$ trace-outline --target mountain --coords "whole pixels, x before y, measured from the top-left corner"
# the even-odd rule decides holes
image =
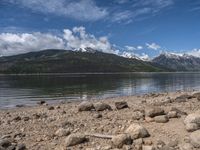
[[[152,60],[152,63],[155,65],[159,65],[160,67],[164,67],[170,69],[174,71],[200,71],[200,58],[190,55],[185,54],[181,55],[170,53],[164,53],[166,54],[162,54]]]
[[[105,53],[90,49],[74,51],[68,50],[60,50],[48,49],[50,50],[45,50],[37,52],[32,52],[24,54],[16,55],[14,56],[0,57],[0,73],[57,73],[75,73],[98,72],[140,72],[142,71],[147,72],[164,71],[160,68],[151,64],[151,63],[131,58],[126,58],[113,54]]]

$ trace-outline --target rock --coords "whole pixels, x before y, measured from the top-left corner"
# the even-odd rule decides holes
[[[17,122],[21,120],[21,118],[22,117],[18,116],[14,118],[13,117],[13,121]]]
[[[94,116],[96,118],[102,118],[102,114],[98,113],[95,113]]]
[[[170,147],[167,145],[164,146],[158,150],[177,150],[175,149],[176,148]]]
[[[121,148],[124,146],[122,145],[131,145],[132,144],[132,140],[130,135],[126,134],[118,134],[120,135],[113,136],[112,141],[112,145],[113,143],[114,147]]]
[[[166,145],[162,140],[158,140],[156,144],[158,149],[160,149]]]
[[[7,139],[1,139],[0,142],[0,146],[4,148],[7,148],[12,145],[10,141]]]
[[[137,139],[136,139],[133,141],[134,145],[142,145],[143,143],[143,139],[141,138]]]
[[[200,129],[200,113],[192,113],[194,114],[190,114],[185,118],[184,122],[186,127],[186,130],[190,132]]]
[[[16,149],[17,150],[27,150],[27,149],[25,144],[19,144]]]
[[[26,121],[30,120],[31,119],[27,116],[28,117],[23,117],[23,120]]]
[[[177,117],[181,117],[183,115],[187,115],[187,113],[178,109],[174,107],[172,107],[170,111],[176,111],[177,113]]]
[[[150,108],[152,109],[147,109],[145,113],[147,115],[145,116],[152,117],[153,117],[161,115],[165,115],[165,113],[163,109],[161,108]]]
[[[183,145],[179,145],[180,150],[193,150],[193,146],[189,143],[184,143]]]
[[[145,116],[143,112],[139,111],[135,111],[135,113],[134,111],[132,115],[134,116],[132,116],[133,120],[137,120],[144,119],[144,115]]]
[[[54,110],[55,109],[54,106],[50,106],[46,109],[50,110]]]
[[[138,124],[134,124],[136,123],[132,124],[126,129],[125,133],[130,134],[132,139],[136,139],[141,138],[149,137],[150,135],[146,128],[145,128],[142,126]]]
[[[19,108],[25,107],[26,106],[22,104],[18,104],[18,105],[15,106]]]
[[[178,116],[177,117],[177,112],[175,111],[169,111],[167,115],[169,119],[170,118],[177,118]]]
[[[77,134],[72,134],[68,136],[65,140],[65,146],[67,147],[72,146],[83,143],[87,141],[87,137],[86,139],[85,135]]]
[[[43,105],[47,102],[46,101],[42,100],[36,103],[39,105]]]
[[[165,115],[161,115],[163,116],[158,116],[154,117],[155,122],[160,123],[165,123],[169,121],[168,117]]]
[[[190,95],[185,94],[183,95],[182,95],[178,97],[175,98],[175,102],[179,102],[178,103],[182,102],[186,102],[187,100],[192,98],[192,96]]]
[[[147,145],[143,145],[142,148],[142,150],[155,150],[155,147]]]
[[[59,128],[61,129],[58,129],[55,133],[55,135],[60,137],[64,136],[68,136],[70,133],[71,132],[67,129]]]
[[[145,121],[148,122],[154,122],[154,118],[149,117],[145,117]]]
[[[115,106],[117,110],[118,109],[119,111],[119,109],[128,108],[128,106],[127,102],[123,101],[119,102],[115,102]]]
[[[170,141],[167,145],[170,147],[176,147],[178,145],[178,141],[176,140],[172,141]]]
[[[98,102],[94,104],[95,110],[98,111],[111,110],[112,110],[111,106],[102,102]]]
[[[81,102],[78,106],[78,111],[92,111],[90,110],[94,109],[94,107],[92,103],[87,101],[83,101],[85,102]]]
[[[200,97],[200,92],[196,92],[198,93],[194,93],[193,96],[195,98],[196,98]]]
[[[192,133],[191,132],[190,138],[191,144],[196,148],[200,148],[200,130],[198,130],[196,131]]]

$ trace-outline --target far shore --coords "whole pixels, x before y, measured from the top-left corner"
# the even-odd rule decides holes
[[[10,145],[18,147],[23,145],[25,147],[29,150],[55,150],[81,149],[88,150],[93,150],[120,149],[147,150],[147,148],[153,148],[149,150],[160,150],[159,148],[166,146],[174,148],[174,150],[186,150],[182,148],[187,146],[195,150],[199,150],[193,143],[190,136],[194,132],[188,131],[187,126],[185,123],[185,118],[193,113],[199,114],[200,119],[200,95],[199,91],[189,90],[187,91],[183,91],[160,93],[153,93],[135,96],[129,96],[110,98],[99,100],[90,100],[83,103],[80,101],[61,102],[53,104],[48,104],[48,102],[41,101],[35,106],[19,106],[19,108],[7,109],[0,110],[0,137],[10,143]],[[130,128],[134,126],[140,126],[147,130],[148,134],[141,136],[144,132],[137,135],[133,133],[137,127],[133,130]],[[133,142],[129,143],[124,142],[129,139]],[[0,139],[0,146],[2,141]]]

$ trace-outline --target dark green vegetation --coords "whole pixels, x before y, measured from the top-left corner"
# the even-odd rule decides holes
[[[105,53],[94,51],[93,53],[76,51],[64,50],[44,50],[37,52],[31,52],[26,54],[22,54],[13,56],[1,57],[0,60],[0,73],[12,73],[16,74],[27,73],[75,73],[98,72],[150,72],[162,71],[166,70],[161,68],[150,63],[135,59],[131,58],[125,58],[117,55]]]

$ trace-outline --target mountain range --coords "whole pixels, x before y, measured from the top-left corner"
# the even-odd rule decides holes
[[[91,48],[84,48],[86,49],[72,50],[64,50],[52,49],[44,50],[36,52],[30,52],[25,54],[21,54],[12,56],[8,56],[0,57],[0,73],[18,74],[29,73],[76,73],[113,72],[159,72],[168,71],[166,72],[173,71],[200,71],[200,58],[185,54],[183,55],[172,54],[168,53],[162,54],[150,61],[145,61],[137,57],[131,57],[121,56],[113,54],[100,52]]]

